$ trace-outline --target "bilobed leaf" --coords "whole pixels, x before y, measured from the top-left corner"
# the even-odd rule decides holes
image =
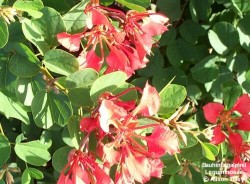
[[[250,11],[250,5],[249,1],[245,0],[229,0],[231,1],[233,6],[237,12],[238,12],[240,16],[243,16],[243,14]]]
[[[78,116],[75,115],[71,116],[67,125],[68,130],[70,138],[71,138],[71,141],[73,145],[76,149],[79,149],[79,147],[81,139],[82,133],[80,133],[80,125],[79,127],[80,117]]]
[[[11,58],[10,62],[9,63],[9,68],[12,73],[17,76],[22,77],[30,77],[36,75],[40,70],[40,65],[39,60],[35,55],[28,47],[23,44],[19,43],[20,44],[16,44],[14,48],[15,52],[15,53]]]
[[[17,9],[18,10],[24,11],[28,13],[30,13],[28,14],[35,18],[40,18],[43,14],[38,10],[41,10],[44,6],[43,7],[43,2],[40,0],[28,0],[24,1],[22,0],[17,0],[13,5],[13,7]]]
[[[173,84],[169,84],[163,88],[160,93],[159,92],[161,102],[160,109],[158,112],[160,114],[168,114],[176,110],[182,103],[185,99],[187,94],[185,87],[184,87],[180,85]]]
[[[135,4],[137,0],[128,0],[130,1],[124,0],[114,0],[117,2],[125,6],[130,9],[136,10],[140,12],[143,12],[147,10],[143,7],[137,4]]]
[[[215,157],[219,152],[219,151],[218,147],[212,144],[203,142],[204,143],[200,143],[202,148],[202,153],[206,158],[210,160],[215,161]]]
[[[59,44],[56,37],[57,33],[65,32],[66,30],[64,23],[61,16],[57,11],[52,8],[46,7],[45,7],[40,11],[43,13],[42,17],[33,20],[25,19],[24,18],[22,25],[23,32],[26,38],[36,46],[43,56],[50,48],[57,46]]]
[[[67,76],[74,72],[76,72],[79,68],[79,64],[75,56],[65,51],[58,49],[54,49],[49,51],[45,54],[43,62],[48,69],[53,72]]]
[[[27,78],[18,78],[16,86],[16,93],[17,99],[21,102],[26,106],[31,106],[31,104],[35,94],[39,91],[43,89],[45,89],[46,84],[45,84],[44,80],[43,80],[41,75],[38,75],[33,77]]]
[[[93,84],[90,91],[90,95],[92,100],[95,101],[98,99],[99,95],[100,95],[104,92],[109,91],[107,92],[111,92],[113,91],[124,84],[127,78],[127,76],[124,72],[118,71],[116,71],[102,76],[97,79]]]
[[[31,142],[21,143],[16,143],[15,148],[14,146],[15,152],[18,156],[20,158],[24,161],[32,165],[39,166],[41,166],[48,162],[51,158],[51,156],[49,152],[48,153],[48,148],[51,146],[49,145],[44,144],[39,141],[29,141]]]
[[[23,173],[22,174],[21,180],[22,184],[30,184],[32,179],[29,173],[28,169],[25,169]]]
[[[43,128],[47,129],[51,127],[54,124],[59,124],[57,125],[63,126],[67,123],[69,119],[72,114],[72,108],[69,101],[67,96],[64,93],[56,94],[53,92],[46,92],[44,89],[36,94],[32,102],[31,109],[33,114],[34,120],[37,126]]]
[[[217,53],[222,54],[226,54],[236,46],[239,42],[239,36],[237,31],[233,26],[233,25],[227,22],[219,22],[215,24],[212,30],[209,30],[208,35],[210,43]]]
[[[222,87],[223,97],[224,102],[226,109],[231,109],[235,103],[237,99],[241,96],[242,93],[242,89],[239,83],[235,81],[228,81],[224,83],[223,83],[221,87]]]
[[[247,16],[243,16],[245,17],[239,21],[237,29],[239,34],[240,42],[241,46],[247,51],[250,52],[250,30],[249,32],[250,28],[250,15],[245,15]]]
[[[91,107],[92,106],[94,102],[91,100],[90,93],[90,88],[84,87],[80,87],[82,88],[77,88],[69,89],[69,91],[68,96],[71,103],[77,106]]]
[[[201,83],[204,83],[209,82],[215,79],[219,76],[219,69],[215,62],[220,58],[216,57],[218,56],[212,55],[203,59],[192,68],[191,69],[191,73],[193,77],[193,79]]]
[[[68,162],[68,155],[69,153],[72,149],[72,147],[66,146],[67,147],[62,147],[55,151],[55,153],[53,155],[52,160],[52,164],[55,170],[59,172],[61,172],[61,171]]]
[[[66,87],[69,88],[75,88],[88,87],[94,83],[94,82],[98,77],[98,73],[94,70],[90,68],[85,68],[87,69],[80,70],[69,75],[66,79]]]
[[[0,18],[0,48],[4,47],[8,41],[9,35],[9,33],[7,24],[1,16]]]
[[[0,134],[0,151],[1,155],[0,160],[0,166],[1,168],[4,163],[5,165],[5,162],[9,159],[11,151],[10,143],[6,137],[1,133]]]
[[[164,13],[170,20],[170,22],[176,21],[180,19],[182,10],[181,9],[181,5],[180,0],[158,0],[157,2],[157,6],[163,14]]]
[[[14,101],[6,96],[1,92],[0,93],[0,104],[4,104],[5,105],[0,105],[0,112],[4,114],[7,118],[12,117],[20,120],[26,124],[28,124],[30,123],[29,118],[27,113],[24,109],[23,105],[15,101]]]
[[[43,179],[43,177],[44,177],[42,172],[39,170],[38,169],[29,167],[28,169],[27,167],[27,169],[29,173],[32,178],[36,179],[40,180],[38,179]]]
[[[86,15],[83,10],[84,10],[88,2],[89,1],[83,0],[85,1],[82,1],[71,9],[64,15],[63,16],[63,20],[65,24],[67,32],[72,34],[74,33],[78,33],[82,31],[86,25]]]
[[[210,13],[211,15],[211,9],[212,11],[211,7],[210,2],[206,0],[191,0],[189,4],[190,11],[191,13],[192,19],[196,21],[203,20],[208,20]]]

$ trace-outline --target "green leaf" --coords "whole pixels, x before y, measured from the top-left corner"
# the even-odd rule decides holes
[[[0,112],[4,114],[7,118],[12,117],[18,119],[27,124],[29,124],[30,123],[29,118],[27,113],[24,109],[23,105],[11,99],[6,96],[1,92],[0,93],[0,104],[4,104],[5,105],[0,105]]]
[[[190,0],[189,6],[191,15],[193,20],[195,21],[204,20],[204,21],[208,20],[210,13],[211,15],[211,9],[212,11],[210,3],[208,0]]]
[[[43,177],[44,177],[42,172],[37,169],[33,168],[26,168],[23,173],[22,175],[21,182],[23,184],[30,184],[32,180],[32,178],[39,180],[39,179],[43,179]]]
[[[76,72],[79,68],[79,64],[75,56],[65,51],[57,49],[54,49],[49,51],[45,54],[43,62],[47,68],[53,72],[67,76],[74,72]]]
[[[173,66],[177,67],[181,66],[184,61],[184,60],[189,61],[191,61],[195,59],[197,55],[197,53],[195,45],[191,43],[186,41],[182,38],[180,38],[173,42],[172,44],[168,45],[166,52],[168,58],[170,62]]]
[[[236,101],[241,95],[242,93],[242,89],[239,83],[235,81],[230,81],[223,83],[222,87],[223,97],[223,98],[226,109],[228,109],[228,110],[232,108]]]
[[[157,6],[163,14],[164,13],[170,20],[170,22],[172,22],[176,21],[180,19],[182,10],[181,9],[181,5],[180,0],[158,0],[157,2]]]
[[[9,63],[9,70],[15,75],[21,77],[28,77],[35,76],[40,70],[40,65],[39,60],[30,49],[26,46],[20,43],[21,44],[16,44],[14,49],[15,51],[14,57],[13,55]]]
[[[194,161],[198,161],[202,159],[203,158],[204,158],[202,151],[202,148],[200,144],[197,144],[191,147],[185,148],[182,149],[180,154],[182,158],[186,159],[187,160]]]
[[[63,16],[63,20],[65,24],[66,28],[66,31],[69,33],[78,33],[82,31],[86,25],[86,15],[83,10],[84,10],[88,2],[89,1],[83,0],[85,1],[82,1],[71,9],[64,15]]]
[[[185,184],[186,183],[184,178],[183,177],[183,176],[175,174],[176,175],[173,175],[170,177],[169,184]]]
[[[4,93],[13,96],[11,95],[15,95],[15,89],[17,76],[16,76],[9,71],[9,62],[8,58],[1,57],[0,62],[0,88]]]
[[[160,51],[159,49],[153,49],[152,52],[154,54],[149,57],[149,62],[146,67],[138,70],[137,71],[140,76],[146,77],[150,77],[154,75],[156,73],[161,69],[163,68],[164,64],[164,60],[163,56]]]
[[[139,5],[133,3],[139,2],[137,1],[142,2],[144,1],[136,0],[128,0],[130,1],[126,0],[114,0],[117,2],[127,7],[127,8],[141,12],[143,12],[147,10],[143,7]]]
[[[64,23],[61,16],[57,11],[53,9],[48,7],[44,7],[41,11],[43,13],[42,17],[33,20],[25,19],[23,21],[22,26],[23,32],[26,38],[36,46],[42,55],[44,55],[47,51],[56,46],[59,44],[57,40],[56,36],[58,33],[65,32],[66,30]]]
[[[181,165],[179,165],[175,157],[175,156],[166,155],[162,157],[161,158],[161,159],[163,162],[165,166],[163,169],[163,173],[166,174],[170,175],[174,174],[178,172],[182,169]]]
[[[80,125],[79,127],[80,117],[75,115],[73,116],[71,116],[67,125],[68,130],[70,138],[71,138],[71,141],[73,145],[76,149],[79,149],[80,141],[81,141],[82,133],[80,133]]]
[[[21,143],[16,143],[15,147],[14,148],[15,152],[19,158],[20,158],[24,161],[32,165],[39,166],[41,166],[47,163],[51,158],[51,156],[49,152],[48,151],[49,146],[38,141],[29,141],[31,142]]]
[[[159,111],[157,112],[160,114],[169,114],[177,109],[182,103],[185,99],[187,94],[186,90],[183,86],[174,84],[168,84],[162,89],[160,93],[159,92],[161,102]]]
[[[30,168],[27,168],[28,171],[32,178],[39,180],[44,178],[44,177],[43,173],[39,170],[38,169],[29,167]]]
[[[66,87],[69,88],[75,88],[88,87],[94,83],[94,82],[98,77],[98,73],[94,70],[90,68],[86,68],[86,69],[81,70],[73,73],[69,75],[66,79]]]
[[[8,41],[9,35],[9,33],[7,24],[1,16],[0,18],[0,48],[4,47]]]
[[[159,41],[159,45],[162,46],[168,45],[174,42],[176,38],[177,34],[177,32],[175,28],[173,27],[169,27],[169,30],[163,33],[160,40]]]
[[[219,76],[219,69],[215,62],[219,60],[220,59],[216,56],[214,54],[203,59],[192,68],[191,67],[191,72],[193,79],[201,83],[204,83],[209,82],[215,79]]]
[[[226,54],[231,50],[232,50],[236,47],[239,42],[239,35],[237,31],[233,26],[233,25],[227,22],[219,22],[214,25],[213,29],[208,32],[209,41],[212,46],[217,53],[225,55]]]
[[[29,173],[28,169],[29,168],[25,169],[23,173],[22,172],[21,183],[24,184],[30,184],[32,179]]]
[[[26,106],[31,106],[33,98],[34,98],[35,94],[39,91],[43,89],[45,89],[46,85],[42,77],[42,75],[38,75],[33,77],[27,78],[18,78],[16,86],[16,95],[18,100]]]
[[[22,0],[18,0],[13,4],[13,8],[16,8],[18,10],[24,11],[28,13],[30,13],[28,14],[35,18],[40,18],[43,14],[39,11],[37,10],[41,10],[44,6],[43,7],[43,2],[40,0],[28,0],[24,1]]]
[[[247,16],[243,16],[245,17],[239,21],[237,29],[239,34],[240,42],[241,46],[247,51],[250,52],[250,25],[249,27],[250,23],[250,15],[245,15]]]
[[[94,102],[91,100],[90,93],[90,88],[86,88],[82,87],[84,88],[77,88],[69,89],[69,91],[68,96],[71,103],[77,106],[91,107],[92,106]]]
[[[127,76],[124,72],[118,71],[116,71],[102,76],[97,79],[93,84],[90,91],[90,95],[92,100],[94,101],[98,100],[99,96],[104,92],[111,92],[118,88],[118,87],[123,85],[125,82],[127,78]]]
[[[66,146],[67,147],[62,147],[55,151],[55,152],[52,157],[52,164],[55,170],[59,172],[61,172],[61,171],[68,162],[68,155],[69,153],[72,149],[72,147]]]
[[[2,167],[9,158],[10,157],[11,149],[10,144],[7,138],[1,133],[0,134],[0,151],[1,155],[0,160],[0,167]]]
[[[72,114],[72,108],[69,101],[67,96],[64,93],[56,94],[52,92],[46,92],[44,89],[36,94],[32,102],[31,108],[35,123],[39,127],[47,129],[51,127],[53,124],[57,124],[61,126],[64,126],[68,121]]]
[[[196,22],[195,22],[191,20],[189,20],[185,21],[182,25],[181,23],[180,29],[180,33],[183,38],[187,41],[195,44],[201,36],[205,35],[206,33],[205,29],[201,27],[201,25]]]
[[[202,149],[202,153],[206,158],[210,160],[215,161],[215,157],[219,152],[219,151],[218,147],[212,144],[203,142],[204,143],[200,142]]]
[[[229,0],[231,1],[233,6],[237,12],[238,12],[240,16],[243,16],[243,14],[249,12],[250,10],[250,5],[249,1],[245,0]]]

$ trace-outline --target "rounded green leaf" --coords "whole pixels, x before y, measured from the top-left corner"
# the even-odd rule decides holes
[[[72,149],[72,147],[66,146],[67,147],[62,147],[55,151],[55,152],[52,157],[52,164],[55,170],[59,172],[61,172],[61,171],[68,162],[68,155],[69,153]]]
[[[209,16],[211,13],[211,6],[209,1],[205,0],[190,0],[189,6],[191,15],[193,20],[197,21],[202,20],[208,20]]]
[[[26,38],[36,46],[43,56],[49,49],[54,47],[58,45],[59,45],[56,36],[58,33],[65,32],[66,30],[64,23],[61,16],[57,11],[52,8],[48,7],[44,7],[41,11],[43,15],[39,18],[34,20],[24,19],[22,25],[23,32]]]
[[[92,106],[94,102],[92,100],[90,96],[90,88],[72,88],[74,89],[70,89],[68,95],[70,102],[75,105],[78,106],[90,107]]]
[[[41,9],[45,6],[43,6],[43,2],[40,0],[27,1],[17,0],[13,5],[13,7],[17,9],[18,10],[24,11],[28,13],[30,13],[28,14],[35,18],[40,18],[43,14],[39,11],[37,11]]]
[[[124,84],[127,78],[127,76],[124,72],[118,71],[116,71],[102,76],[97,79],[93,84],[90,91],[90,95],[92,100],[94,101],[98,100],[99,95],[100,95],[104,92],[109,91],[107,92],[111,92],[118,88],[120,86]]]
[[[9,35],[8,27],[6,22],[5,22],[3,18],[0,17],[0,48],[4,47],[8,41]]]
[[[161,158],[161,159],[163,162],[165,166],[163,170],[163,173],[166,174],[170,175],[174,174],[178,172],[182,169],[181,165],[179,165],[175,157],[175,156],[166,155],[162,157]]]
[[[79,149],[79,147],[81,139],[82,134],[78,132],[80,132],[80,125],[79,127],[80,118],[79,116],[73,115],[69,120],[68,124],[67,125],[69,135],[71,139],[71,141],[73,145],[76,149]]]
[[[69,75],[66,79],[66,87],[69,88],[76,88],[87,87],[93,84],[96,79],[98,78],[98,73],[94,70],[90,68],[86,68],[86,69],[81,70],[73,73]]]
[[[22,172],[21,183],[24,184],[30,184],[32,179],[29,173],[28,169],[25,169],[23,173]]]
[[[63,16],[63,20],[65,24],[66,28],[66,31],[69,33],[78,33],[82,31],[86,25],[86,19],[87,15],[85,14],[83,10],[84,10],[88,2],[89,1],[83,0],[85,1],[82,1],[71,9],[64,15]]]
[[[211,44],[214,49],[217,53],[225,55],[226,54],[231,50],[235,48],[239,42],[239,35],[237,31],[233,26],[233,25],[227,22],[219,22],[214,25],[213,30],[209,30],[208,35],[210,44]]]
[[[39,91],[43,89],[45,89],[46,84],[45,84],[44,80],[43,80],[41,75],[38,75],[33,77],[27,78],[18,78],[18,79],[16,83],[16,93],[17,99],[21,102],[26,106],[31,106],[32,102],[33,99],[35,94]]]
[[[43,173],[39,170],[38,169],[29,167],[28,169],[27,167],[27,169],[29,173],[32,178],[36,179],[40,180],[38,179],[43,179],[44,177]]]
[[[11,58],[10,62],[9,63],[9,70],[15,75],[21,77],[30,77],[36,75],[40,70],[40,65],[39,60],[35,55],[28,47],[23,44],[19,43],[20,44],[16,44],[14,49],[15,54]]]
[[[174,175],[173,175],[170,177],[169,184],[182,184],[186,183],[184,178],[185,177],[177,174],[176,174]]]
[[[245,15],[247,16],[243,16],[245,17],[239,21],[237,29],[239,34],[240,39],[240,43],[243,48],[247,51],[250,52],[250,30],[249,32],[250,28],[250,15]]]
[[[8,160],[10,156],[11,150],[10,144],[8,140],[5,136],[0,133],[0,151],[1,155],[0,160],[0,167]]]
[[[49,152],[48,151],[49,146],[40,142],[41,141],[30,141],[32,142],[22,143],[16,143],[15,148],[14,146],[15,152],[18,156],[20,158],[24,161],[32,165],[39,166],[41,166],[48,162],[51,158],[51,156]]]
[[[157,112],[160,114],[169,114],[177,109],[182,103],[185,99],[187,94],[185,87],[184,87],[180,85],[173,84],[169,84],[163,88],[160,93],[159,92],[161,102],[159,111]]]
[[[157,2],[157,6],[160,10],[162,12],[169,17],[170,21],[171,22],[176,21],[180,19],[182,10],[181,9],[181,5],[180,0],[158,0]]]
[[[53,72],[67,76],[74,72],[78,71],[79,67],[79,64],[75,56],[65,51],[57,49],[54,49],[49,51],[45,54],[43,62],[48,69]]]
[[[56,94],[53,92],[47,92],[44,90],[39,92],[35,95],[35,96],[32,102],[31,108],[35,123],[39,127],[47,129],[51,127],[53,124],[57,124],[61,126],[63,126],[67,123],[69,119],[72,114],[72,108],[69,101],[67,96],[64,93]]]
[[[180,33],[183,38],[187,41],[192,43],[196,43],[198,41],[199,37],[205,35],[206,33],[205,29],[201,27],[202,26],[198,24],[198,23],[191,20],[189,20],[185,21],[182,25],[181,23],[180,29]]]
[[[215,161],[215,157],[219,152],[219,151],[218,147],[212,144],[203,142],[204,143],[201,143],[202,150],[202,154],[208,159],[214,161]]]
[[[216,56],[212,55],[203,59],[192,68],[191,69],[191,73],[193,77],[193,79],[201,83],[206,83],[211,81],[215,79],[219,76],[219,69],[215,62],[218,61],[219,58]]]

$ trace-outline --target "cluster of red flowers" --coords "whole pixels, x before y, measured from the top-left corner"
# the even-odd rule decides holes
[[[166,154],[174,154],[179,152],[178,135],[167,126],[155,120],[157,118],[151,117],[158,112],[160,105],[160,100],[159,95],[155,88],[147,84],[143,90],[141,99],[138,105],[133,101],[124,102],[119,98],[130,90],[134,90],[137,88],[130,88],[119,94],[115,95],[105,92],[99,99],[98,106],[94,109],[89,117],[84,117],[80,123],[80,130],[84,132],[85,136],[80,149],[72,152],[69,156],[69,163],[62,172],[57,184],[80,183],[105,183],[109,184],[114,183],[119,184],[136,183],[134,182],[144,183],[152,177],[161,177],[164,165],[160,159],[160,157]],[[89,134],[96,135],[97,145],[94,151],[89,150],[88,141]],[[111,168],[116,168],[114,182],[108,175]],[[147,119],[146,123],[141,122],[140,119]],[[99,160],[99,164],[96,163],[97,157]]]
[[[129,77],[133,74],[135,70],[145,67],[148,60],[145,55],[150,54],[152,46],[156,41],[156,36],[159,36],[167,30],[168,18],[159,13],[147,12],[140,13],[135,11],[129,11],[125,14],[121,11],[114,9],[105,7],[92,3],[86,7],[84,11],[88,17],[86,21],[86,26],[83,31],[83,32],[75,34],[61,33],[57,35],[58,41],[66,48],[73,52],[78,51],[80,48],[81,40],[84,40],[85,45],[83,46],[83,50],[78,58],[81,68],[92,68],[99,72],[102,66],[106,68],[104,73],[109,73],[116,70],[124,71]]]
[[[207,121],[211,123],[216,125],[213,131],[213,136],[210,142],[214,144],[219,144],[225,141],[228,142],[234,156],[233,165],[238,167],[231,167],[230,170],[241,171],[241,179],[245,180],[250,177],[250,142],[244,142],[242,136],[239,132],[239,130],[244,131],[250,131],[250,97],[246,94],[239,97],[232,108],[228,110],[223,110],[226,108],[222,104],[218,103],[209,103],[203,107],[205,117]]]

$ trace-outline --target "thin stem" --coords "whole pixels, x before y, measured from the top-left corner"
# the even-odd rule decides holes
[[[46,76],[47,79],[51,80],[55,80],[55,79],[50,73],[47,69],[48,68],[42,67],[40,69],[42,73]],[[65,88],[60,84],[56,81],[54,81],[53,84],[61,90],[65,92],[66,93],[68,93],[67,89]]]
[[[1,135],[5,135],[1,124],[0,122],[0,132],[3,134]]]

